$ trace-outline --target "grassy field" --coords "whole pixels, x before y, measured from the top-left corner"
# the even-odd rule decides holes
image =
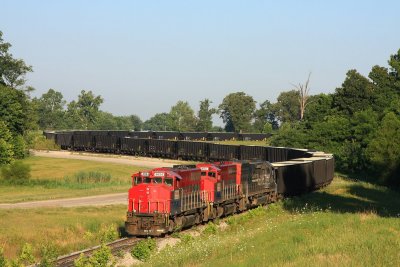
[[[32,180],[37,181],[37,185],[22,186],[0,185],[0,203],[13,203],[17,202],[60,198],[85,196],[110,193],[122,192],[126,192],[130,186],[131,180],[130,176],[135,172],[147,168],[128,165],[71,159],[62,159],[39,157],[33,156],[23,160],[23,162],[31,166]],[[97,172],[111,175],[110,181],[106,183],[88,184],[79,184],[74,182],[75,176],[82,172]]]
[[[0,247],[4,247],[6,258],[14,258],[19,254],[21,249],[26,242],[33,246],[35,255],[38,259],[41,246],[50,246],[55,248],[58,255],[63,255],[75,251],[87,248],[94,245],[98,245],[102,239],[110,240],[118,238],[118,229],[123,226],[126,213],[126,205],[114,205],[116,206],[94,207],[66,208],[52,208],[23,210],[19,209],[13,210],[0,210],[0,229]]]
[[[134,171],[145,168],[141,167],[132,166],[125,164],[119,164],[99,162],[82,160],[72,159],[66,159],[50,158],[33,156],[23,160],[23,161],[31,166],[31,173],[33,179],[62,179],[67,176],[71,176],[76,173],[82,171],[93,171],[106,172],[112,175],[113,179],[122,180],[129,180]]]
[[[270,205],[266,208],[259,208],[246,213],[226,218],[221,222],[219,228],[209,224],[198,238],[182,238],[182,242],[176,246],[165,249],[150,259],[148,266],[264,266],[268,265],[279,266],[399,266],[400,258],[400,194],[383,187],[375,186],[367,183],[338,178],[336,178],[332,184],[323,190]]]

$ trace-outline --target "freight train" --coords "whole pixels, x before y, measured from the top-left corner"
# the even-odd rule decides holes
[[[63,149],[79,151],[87,151],[189,160],[204,162],[194,165],[179,165],[172,168],[159,168],[143,171],[132,175],[132,186],[129,191],[126,230],[131,235],[161,236],[176,229],[186,227],[231,214],[243,211],[256,206],[270,203],[280,198],[307,193],[327,185],[332,181],[334,174],[334,159],[332,154],[312,150],[277,147],[216,144],[207,142],[185,140],[182,136],[178,139],[172,132],[158,132],[157,134],[144,132],[98,131],[65,131],[61,132],[44,133],[47,138],[52,139]],[[202,136],[194,133],[186,135],[193,139]]]
[[[164,131],[132,131],[114,130],[110,131],[102,130],[80,130],[78,131],[44,131],[45,136],[50,139],[55,139],[57,135],[65,134],[65,138],[68,138],[72,135],[79,135],[90,136],[93,138],[96,136],[105,136],[126,137],[144,139],[159,139],[170,140],[203,141],[225,141],[229,140],[252,141],[259,141],[266,140],[271,134],[257,133],[246,133],[224,132],[186,132]]]
[[[246,161],[227,161],[211,163],[202,163],[194,165],[180,165],[169,168],[157,168],[136,173],[132,175],[132,187],[129,189],[127,219],[125,223],[125,230],[128,234],[138,236],[162,236],[175,230],[188,227],[233,214],[242,212],[251,208],[274,202],[278,199],[288,195],[293,195],[308,192],[329,184],[333,177],[333,166],[329,156],[320,154],[310,158],[299,159],[293,162],[273,163],[258,160]]]
[[[229,145],[198,141],[183,140],[185,137],[190,136],[192,140],[198,140],[202,138],[199,133],[186,133],[180,136],[182,140],[177,140],[177,132],[140,132],[118,131],[64,131],[62,132],[43,132],[48,139],[53,139],[61,148],[66,150],[96,152],[107,153],[132,155],[137,156],[154,157],[201,161],[216,161],[237,159],[242,160],[258,159],[273,162],[281,161],[306,156],[308,157],[307,150],[286,148],[280,148],[260,146]],[[210,136],[208,140],[231,140],[230,138],[233,133],[202,133],[202,136]],[[266,136],[262,134],[246,134],[246,136],[253,135],[252,140],[258,140]]]

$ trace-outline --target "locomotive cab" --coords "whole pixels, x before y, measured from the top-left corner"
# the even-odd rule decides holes
[[[214,165],[215,164],[205,163],[200,163],[195,166],[201,170],[201,190],[206,193],[204,193],[204,197],[206,201],[213,202],[215,202],[216,199],[217,183],[221,181],[221,169]]]
[[[169,216],[171,209],[171,196],[173,191],[179,186],[179,182],[181,178],[179,175],[167,168],[159,168],[149,171],[135,173],[132,177],[132,186],[129,191],[128,198],[128,204],[127,221],[125,222],[125,226],[128,233],[135,235],[161,235],[168,232]]]

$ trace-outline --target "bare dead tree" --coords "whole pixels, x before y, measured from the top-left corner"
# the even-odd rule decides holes
[[[300,120],[303,120],[304,115],[307,104],[308,106],[309,93],[310,87],[309,89],[309,84],[311,73],[312,72],[310,72],[306,81],[305,84],[300,84],[300,83],[297,85],[293,84],[293,85],[299,93],[300,112]]]

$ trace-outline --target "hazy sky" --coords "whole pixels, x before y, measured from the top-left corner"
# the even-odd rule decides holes
[[[386,66],[388,58],[400,48],[400,1],[285,1],[79,1],[7,1],[1,0],[0,29],[5,40],[11,43],[13,56],[23,59],[34,68],[34,72],[28,75],[28,84],[36,88],[34,96],[39,96],[51,88],[62,92],[66,100],[74,100],[82,89],[91,90],[104,98],[103,110],[119,115],[137,114],[144,120],[160,112],[166,112],[179,100],[186,100],[197,112],[200,99],[209,98],[216,107],[228,93],[242,91],[252,96],[259,103],[268,100],[274,102],[281,91],[292,89],[292,83],[304,82],[311,70],[311,94],[330,93],[343,82],[347,70],[354,68],[366,76],[374,64]]]

